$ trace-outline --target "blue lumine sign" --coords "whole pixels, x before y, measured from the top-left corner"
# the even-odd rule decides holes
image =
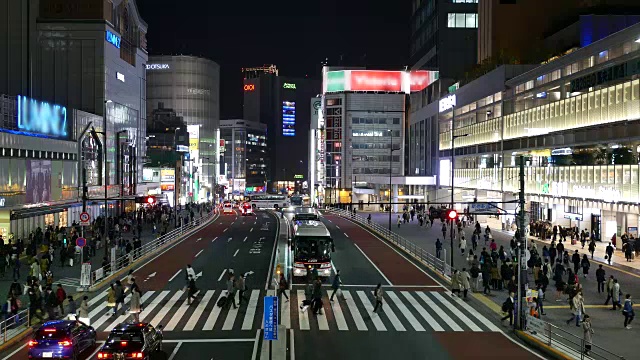
[[[121,40],[121,38],[117,35],[108,30],[106,32],[106,41],[112,44],[117,48],[120,48]]]
[[[38,136],[67,139],[69,135],[69,128],[67,120],[67,111],[66,107],[32,99],[24,96],[17,96],[18,105],[17,110],[18,114],[17,119],[17,127],[20,131]]]

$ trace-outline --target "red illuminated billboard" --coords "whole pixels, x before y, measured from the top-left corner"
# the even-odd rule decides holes
[[[398,92],[402,92],[402,72],[396,71],[385,71],[351,70],[351,91],[375,91]]]
[[[426,71],[420,70],[422,71],[410,71],[410,92],[414,92],[423,90],[425,88],[430,84],[434,82],[437,78],[438,72],[430,71]]]

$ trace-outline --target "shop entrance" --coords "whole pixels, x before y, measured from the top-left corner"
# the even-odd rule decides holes
[[[591,217],[591,237],[595,239],[597,241],[601,241],[601,215],[592,214]]]

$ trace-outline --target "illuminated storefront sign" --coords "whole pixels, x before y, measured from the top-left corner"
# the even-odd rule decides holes
[[[407,72],[403,71],[352,70],[345,70],[341,71],[323,71],[323,87],[324,93],[331,92],[354,91],[375,91],[404,93],[408,93],[422,90],[438,79],[439,73],[436,71],[423,71],[425,70]]]
[[[191,88],[187,88],[187,92],[191,94],[200,95],[210,95],[211,91],[208,89]]]
[[[22,131],[38,136],[60,138],[67,138],[69,134],[69,125],[67,122],[67,112],[66,107],[32,99],[19,95],[17,99],[18,104],[17,128]]]
[[[570,148],[562,148],[560,149],[556,149],[551,151],[551,155],[557,156],[568,155],[572,155],[572,149]]]
[[[295,129],[296,117],[295,102],[283,101],[282,104],[282,136],[295,136]]]
[[[121,38],[117,35],[108,30],[106,32],[106,41],[110,43],[116,47],[116,48],[120,48],[121,42]]]
[[[381,131],[353,131],[352,134],[353,137],[359,137],[372,136],[379,137],[383,136],[383,132]]]
[[[296,87],[296,84],[294,83],[284,83],[283,86],[284,89],[294,89],[295,91]]]
[[[150,168],[143,168],[143,181],[148,182],[154,181],[153,180],[153,176],[154,170]]]
[[[185,145],[177,145],[177,147],[176,151],[179,152],[187,152],[189,151],[189,147]],[[197,147],[197,144],[196,145]]]
[[[301,174],[295,174],[294,177],[294,179],[302,179],[305,177]]]
[[[439,112],[444,112],[449,110],[456,106],[456,96],[457,95],[453,94],[448,96],[441,99],[440,98],[439,105]]]
[[[175,180],[175,170],[173,169],[161,169],[160,172],[160,181],[164,183],[166,182],[173,183]]]
[[[638,73],[639,67],[636,60],[631,60],[635,63],[630,62],[619,64],[575,79],[570,82],[570,92],[577,92],[608,82],[623,78],[630,75]]]
[[[168,70],[170,69],[170,65],[168,64],[146,64],[146,70]]]
[[[244,87],[244,91],[254,91],[255,89],[255,85],[253,84],[245,84]]]

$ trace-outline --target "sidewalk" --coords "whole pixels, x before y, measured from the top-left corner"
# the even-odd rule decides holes
[[[81,264],[78,262],[74,262],[74,266],[69,266],[67,261],[66,266],[61,266],[60,261],[60,252],[56,251],[51,265],[51,269],[53,276],[54,291],[58,283],[61,283],[68,295],[72,295],[76,293],[80,283]],[[9,267],[4,278],[0,278],[0,295],[4,300],[8,294],[10,286],[13,281],[13,268]],[[104,257],[110,255],[105,253],[105,246],[96,250],[95,256],[87,258],[87,252],[85,252],[84,262],[90,262],[93,270],[100,267]],[[144,224],[140,238],[143,246],[157,237],[159,233],[153,233],[153,228],[151,224]],[[23,288],[23,292],[26,292],[25,285],[29,271],[29,265],[25,257],[20,268],[20,275],[19,282]],[[121,235],[126,240],[133,240],[133,235],[132,230]],[[30,303],[27,295],[24,293],[21,299],[24,308]],[[168,231],[174,230],[174,224],[170,222]],[[200,218],[199,213],[196,213],[194,219]],[[89,238],[90,234],[85,234],[85,237]]]
[[[594,260],[590,259],[591,267],[587,278],[583,277],[581,271],[579,276],[584,290],[586,312],[591,316],[594,329],[594,343],[617,353],[626,358],[633,358],[638,356],[629,344],[634,343],[638,329],[628,330],[623,328],[623,317],[620,311],[610,311],[608,307],[603,306],[606,294],[598,294],[595,276],[595,271],[604,259],[604,250],[607,243],[597,243]],[[421,247],[429,253],[435,254],[435,242],[438,237],[443,243],[443,247],[446,251],[447,263],[450,259],[450,239],[448,231],[446,239],[442,239],[442,223],[436,219],[432,228],[418,226],[418,220],[397,226],[397,214],[392,214],[392,231]],[[640,269],[640,259],[632,263],[626,263],[620,251],[616,251],[613,266],[604,265],[606,276],[612,275],[620,281],[622,293],[630,293],[635,297],[640,297],[640,274],[634,265],[638,264]],[[568,326],[565,322],[571,315],[565,295],[562,302],[556,302],[554,282],[552,280],[547,290],[546,299],[544,306],[546,315],[541,318],[577,336],[582,337],[582,327],[576,327],[574,322]],[[506,290],[499,291],[495,290],[489,296],[481,296],[487,304],[494,309],[499,309],[502,303],[508,296]],[[492,235],[498,246],[504,246],[507,250],[513,233],[504,232],[492,228]],[[467,261],[461,254],[456,240],[454,240],[454,268],[461,270],[464,267],[469,268]],[[388,213],[370,213],[373,221],[384,227],[388,227]],[[463,229],[467,243],[467,249],[471,249],[471,236],[473,228],[468,226]],[[569,245],[565,247],[571,252],[577,248],[581,254],[587,252],[587,245],[582,252],[579,241],[575,246]],[[542,251],[543,242],[534,238],[538,245],[538,252]],[[481,252],[485,242],[481,240],[478,245],[477,253]],[[529,275],[531,282],[530,287],[533,287],[533,276]],[[366,217],[369,213],[360,212],[360,215]]]

